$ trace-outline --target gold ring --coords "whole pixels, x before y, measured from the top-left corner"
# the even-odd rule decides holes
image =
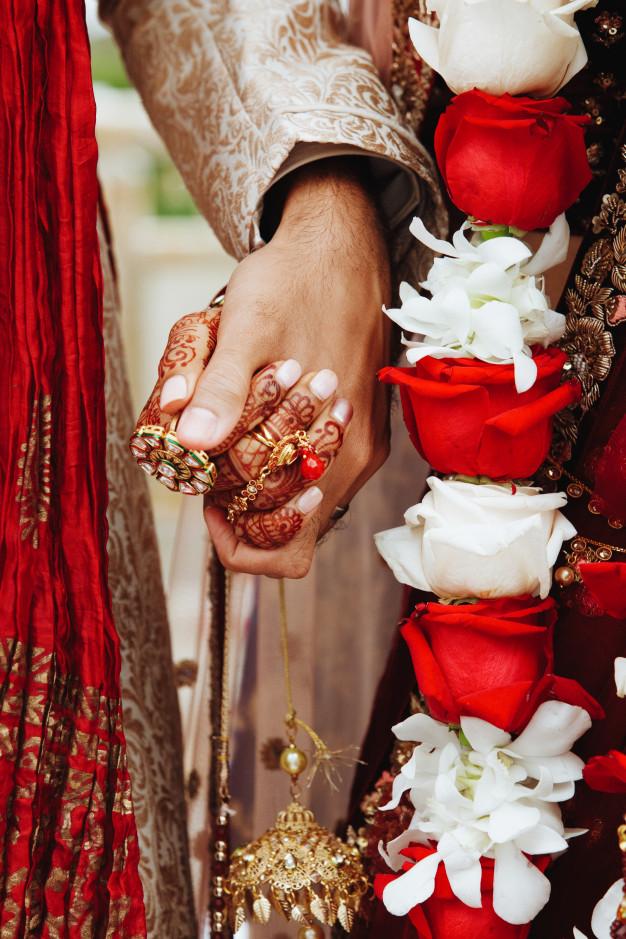
[[[262,421],[257,427],[257,429],[249,432],[249,435],[259,442],[267,446],[271,449],[275,449],[280,443],[273,438],[269,430]]]

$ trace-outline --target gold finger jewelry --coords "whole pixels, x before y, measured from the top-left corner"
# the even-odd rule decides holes
[[[168,428],[158,425],[142,425],[136,429],[130,441],[130,449],[138,464],[143,470],[172,491],[193,495],[204,494],[211,490],[217,478],[217,468],[204,450],[188,450],[179,441],[175,430],[178,419],[178,415],[173,418]]]
[[[250,434],[254,439],[272,449],[276,448],[278,444],[276,440],[272,436],[269,430],[262,421],[253,432],[252,430]]]
[[[175,431],[180,415],[175,415],[170,422],[164,425],[150,423],[138,425],[129,441],[130,450],[140,467],[148,474],[172,491],[192,495],[205,494],[212,489],[217,477],[217,468],[204,450],[189,450],[181,444]],[[221,290],[208,305],[203,312],[213,309],[219,309],[224,305],[225,290]],[[158,385],[142,414],[157,416],[161,412],[152,406],[157,394]]]
[[[291,465],[299,456],[303,456],[303,463],[312,464],[308,470],[302,464],[301,471],[305,478],[312,479],[318,478],[324,472],[324,464],[314,449],[307,433],[301,429],[285,436],[277,442],[272,440],[271,445],[273,449],[267,462],[260,471],[257,477],[249,482],[239,495],[235,496],[228,506],[227,511],[227,518],[231,524],[248,509],[248,503],[255,500],[259,492],[263,490],[265,479],[274,471],[284,466]],[[269,440],[259,434],[261,441],[269,445]],[[316,475],[308,475],[314,470]]]

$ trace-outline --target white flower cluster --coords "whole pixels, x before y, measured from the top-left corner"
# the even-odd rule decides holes
[[[412,756],[394,780],[392,799],[382,810],[395,808],[404,792],[408,791],[415,810],[409,829],[387,846],[386,860],[396,872],[407,860],[400,852],[411,843],[437,846],[434,854],[425,857],[384,888],[383,903],[392,914],[404,915],[433,894],[437,869],[443,862],[453,893],[468,907],[481,907],[481,856],[494,859],[493,907],[498,916],[514,925],[528,923],[547,902],[550,892],[549,881],[525,855],[544,855],[563,851],[567,846],[566,839],[582,831],[564,829],[558,804],[574,795],[574,781],[582,777],[583,761],[570,751],[571,746],[592,724],[586,710],[554,700],[541,704],[521,734],[514,740],[506,732],[478,718],[462,717],[460,733],[423,714],[415,714],[393,728],[398,739],[418,742]]]
[[[457,94],[476,88],[497,96],[505,94],[552,97],[586,64],[587,55],[574,18],[575,11],[596,6],[596,0],[470,0],[427,0],[427,10],[437,14],[440,25],[438,29],[413,19],[409,21],[411,39],[420,57],[442,76],[450,88]]]
[[[561,337],[565,328],[565,316],[550,309],[539,274],[549,266],[563,259],[569,238],[569,230],[563,215],[555,221],[535,258],[528,246],[515,237],[500,236],[484,241],[478,233],[469,242],[463,233],[469,226],[468,221],[453,235],[452,244],[432,237],[418,217],[413,220],[410,230],[420,242],[445,256],[435,260],[426,280],[419,286],[431,292],[432,300],[422,296],[406,282],[400,286],[401,309],[384,310],[405,331],[418,335],[416,341],[405,340],[408,361],[414,363],[424,356],[443,357],[468,357],[495,364],[514,363],[516,389],[521,393],[533,385],[537,372],[530,347],[537,344],[546,347]]]

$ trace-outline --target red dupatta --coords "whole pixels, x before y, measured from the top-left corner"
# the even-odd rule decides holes
[[[119,646],[112,619],[106,575],[106,500],[101,277],[96,229],[97,205],[95,114],[83,4],[80,0],[5,0],[0,37],[1,118],[0,187],[0,468],[0,713],[0,929],[3,939],[25,936],[131,939],[145,937],[145,923],[119,695]]]

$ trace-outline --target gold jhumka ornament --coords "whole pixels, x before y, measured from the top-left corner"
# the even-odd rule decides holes
[[[364,873],[359,850],[355,843],[346,843],[317,824],[313,812],[300,804],[298,778],[307,766],[307,756],[294,742],[298,727],[306,731],[315,745],[314,773],[318,766],[330,763],[335,756],[312,729],[296,716],[291,699],[284,586],[279,580],[283,650],[288,710],[285,722],[289,743],[280,756],[280,767],[291,776],[291,803],[278,816],[275,826],[251,843],[237,849],[232,855],[226,891],[230,925],[235,932],[245,923],[247,905],[257,923],[268,924],[273,907],[284,919],[302,924],[299,935],[304,939],[323,934],[315,921],[331,927],[337,920],[346,931],[350,931],[362,899],[369,888],[369,881]]]

